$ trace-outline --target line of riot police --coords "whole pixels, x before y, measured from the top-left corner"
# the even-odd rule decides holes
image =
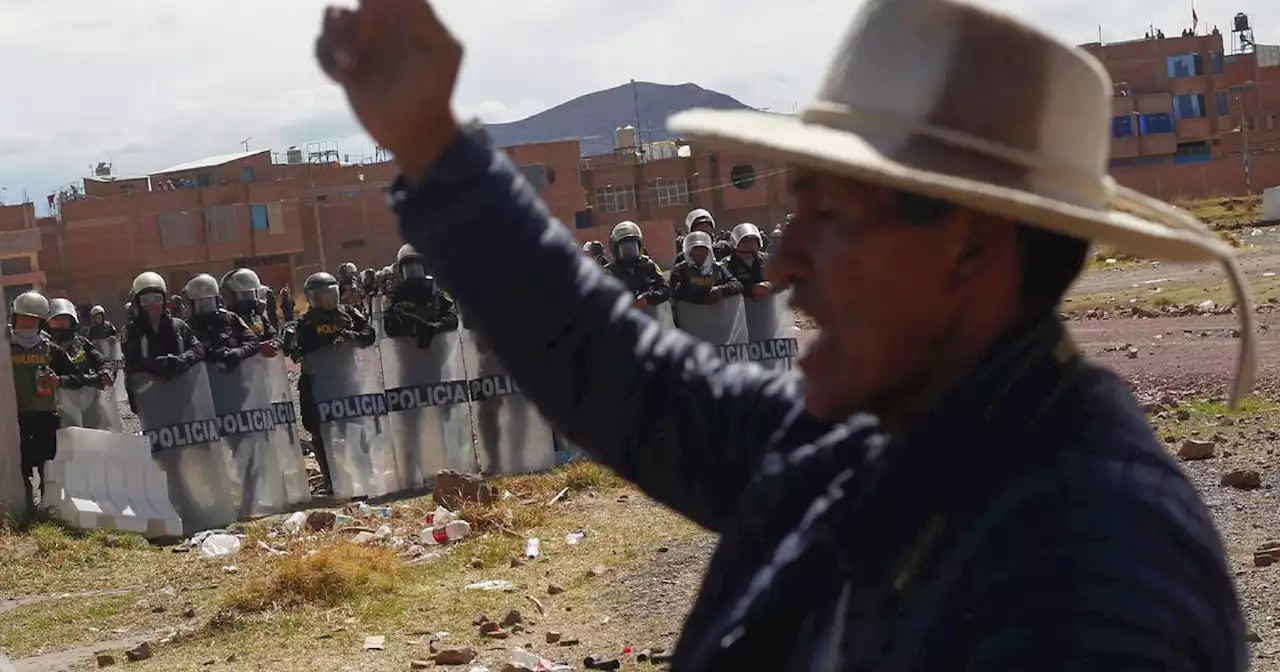
[[[605,258],[603,245],[595,240],[585,244],[582,251],[635,294],[635,307],[648,313],[664,325],[678,328],[719,347],[722,356],[729,361],[752,361],[771,368],[789,368],[798,351],[794,321],[787,302],[787,289],[766,280],[764,273],[771,239],[752,223],[741,223],[726,232],[718,232],[714,218],[706,209],[695,209],[686,216],[685,233],[677,242],[678,252],[671,272],[665,275],[645,249],[642,230],[635,222],[625,221],[613,227],[608,241],[612,260]],[[782,227],[774,229],[773,239],[781,239]]]

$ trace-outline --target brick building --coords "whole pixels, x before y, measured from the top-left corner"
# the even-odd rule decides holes
[[[45,273],[41,270],[40,255],[42,248],[42,239],[33,204],[27,203],[16,205],[0,206],[0,284],[3,288],[4,299],[8,304],[20,293],[33,289],[44,289],[46,282]]]
[[[193,275],[204,272],[217,276],[240,265],[252,268],[271,286],[298,285],[311,273],[350,261],[360,268],[378,268],[391,263],[402,241],[383,195],[397,171],[390,161],[356,164],[336,161],[337,151],[303,153],[292,147],[282,159],[265,150],[212,157],[139,176],[94,175],[85,179],[82,192],[56,202],[57,216],[37,219],[29,204],[17,215],[0,216],[0,278],[16,287],[43,286],[53,295],[66,295],[80,305],[101,304],[118,321],[132,278],[145,269],[162,273],[174,293]],[[506,148],[552,211],[581,241],[606,239],[611,226],[625,219],[637,221],[645,231],[650,252],[665,267],[675,255],[675,232],[689,210],[700,206],[713,212],[723,227],[750,220],[768,229],[786,214],[785,177],[778,166],[743,155],[703,151],[677,142],[634,147],[634,135],[619,129],[619,149],[610,155],[582,158],[577,139]],[[5,269],[7,251],[28,259],[30,265]],[[6,248],[6,231],[17,232]]]
[[[1111,172],[1120,183],[1167,200],[1258,192],[1280,181],[1280,47],[1255,44],[1247,17],[1235,17],[1229,37],[1215,29],[1205,35],[1153,36],[1109,44],[1093,43],[1080,46],[1103,62],[1113,80]],[[1245,144],[1250,162],[1246,180]]]

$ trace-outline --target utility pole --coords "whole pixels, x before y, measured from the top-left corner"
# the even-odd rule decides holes
[[[313,210],[313,214],[315,221],[315,229],[317,237],[320,271],[326,271],[328,270],[323,236],[317,195],[314,180],[311,181],[312,194],[311,194]]]
[[[1236,98],[1240,112],[1240,131],[1242,135],[1242,159],[1247,195],[1252,197],[1251,176],[1251,164],[1248,137],[1248,126],[1244,108],[1243,91],[1251,88],[1256,91],[1256,84],[1251,81],[1235,87],[1229,87],[1236,92]]]

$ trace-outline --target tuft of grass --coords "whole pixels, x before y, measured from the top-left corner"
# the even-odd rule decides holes
[[[251,579],[227,595],[223,602],[224,609],[247,614],[290,609],[306,605],[335,606],[358,597],[392,592],[406,569],[391,549],[346,543],[340,543],[304,556],[283,558],[274,572],[265,578]]]
[[[603,466],[589,461],[579,461],[565,465],[545,474],[515,476],[496,479],[493,483],[498,492],[510,492],[513,497],[502,497],[491,503],[466,503],[455,513],[472,524],[473,533],[498,532],[517,536],[525,531],[543,525],[549,515],[548,503],[562,491],[572,494],[594,490],[606,490],[625,486],[625,481]]]

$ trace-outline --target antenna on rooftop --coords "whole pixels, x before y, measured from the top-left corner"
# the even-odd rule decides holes
[[[249,151],[249,142],[252,138],[251,136],[238,143],[243,145],[245,153]]]

